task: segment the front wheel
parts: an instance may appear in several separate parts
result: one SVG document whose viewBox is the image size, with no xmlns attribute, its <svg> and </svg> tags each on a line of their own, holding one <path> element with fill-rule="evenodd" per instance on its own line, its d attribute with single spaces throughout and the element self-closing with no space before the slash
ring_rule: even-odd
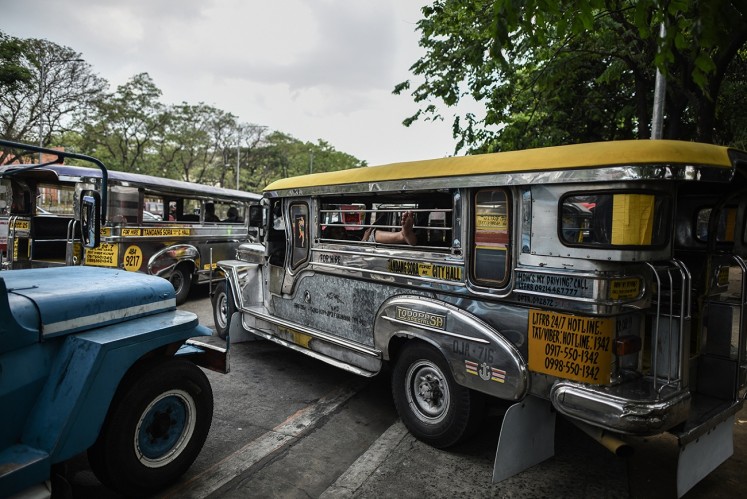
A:
<svg viewBox="0 0 747 499">
<path fill-rule="evenodd" d="M 480 422 L 483 411 L 482 396 L 456 383 L 446 361 L 439 351 L 429 344 L 417 342 L 406 346 L 397 359 L 392 375 L 392 389 L 395 406 L 404 424 L 415 437 L 437 448 L 444 448 L 454 445 L 470 435 Z"/>
<path fill-rule="evenodd" d="M 142 367 L 124 379 L 111 405 L 105 422 L 96 442 L 88 451 L 91 468 L 102 483 L 122 494 L 133 496 L 148 495 L 171 484 L 189 468 L 201 450 L 210 428 L 213 410 L 213 393 L 207 377 L 197 366 L 186 360 L 171 359 Z"/>
<path fill-rule="evenodd" d="M 229 323 L 231 316 L 236 310 L 230 291 L 230 286 L 228 286 L 226 280 L 222 280 L 216 287 L 212 297 L 212 301 L 214 324 L 217 334 L 221 339 L 225 339 L 228 333 Z"/>
<path fill-rule="evenodd" d="M 176 304 L 179 305 L 183 304 L 187 299 L 190 290 L 192 277 L 188 271 L 186 266 L 182 264 L 182 265 L 176 267 L 169 278 L 169 280 L 174 288 L 176 296 Z"/>
</svg>

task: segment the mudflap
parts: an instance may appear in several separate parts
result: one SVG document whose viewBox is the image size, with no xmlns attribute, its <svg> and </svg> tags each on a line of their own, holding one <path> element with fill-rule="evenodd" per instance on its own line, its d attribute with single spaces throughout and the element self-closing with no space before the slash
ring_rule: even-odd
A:
<svg viewBox="0 0 747 499">
<path fill-rule="evenodd" d="M 680 498 L 703 478 L 710 473 L 733 454 L 733 429 L 735 421 L 735 416 L 731 416 L 717 425 L 707 433 L 692 441 L 680 447 L 677 472 L 677 493 Z"/>
<path fill-rule="evenodd" d="M 238 311 L 233 313 L 231 317 L 229 318 L 228 333 L 229 340 L 231 344 L 240 343 L 251 341 L 257 341 L 263 339 L 246 330 L 243 325 L 242 320 L 242 312 Z"/>
<path fill-rule="evenodd" d="M 511 406 L 506 413 L 503 419 L 497 448 L 492 481 L 497 483 L 523 471 L 553 456 L 554 452 L 555 414 L 549 401 L 528 395 L 524 400 Z"/>
</svg>

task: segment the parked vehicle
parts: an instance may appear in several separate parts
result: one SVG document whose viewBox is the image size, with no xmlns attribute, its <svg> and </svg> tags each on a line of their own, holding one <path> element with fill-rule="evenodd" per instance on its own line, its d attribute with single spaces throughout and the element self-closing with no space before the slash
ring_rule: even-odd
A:
<svg viewBox="0 0 747 499">
<path fill-rule="evenodd" d="M 5 167 L 17 173 L 1 182 L 0 195 L 13 200 L 9 213 L 8 254 L 4 268 L 14 269 L 72 265 L 87 265 L 117 268 L 156 275 L 170 280 L 176 291 L 178 305 L 187 299 L 192 284 L 204 284 L 220 280 L 224 277 L 214 269 L 218 259 L 233 258 L 239 243 L 251 241 L 253 237 L 245 220 L 249 205 L 258 203 L 260 195 L 228 189 L 143 175 L 112 171 L 108 172 L 107 206 L 109 217 L 102 226 L 101 243 L 95 248 L 83 249 L 80 243 L 80 227 L 75 224 L 74 203 L 84 189 L 100 188 L 103 176 L 98 169 L 62 164 L 49 164 L 39 168 L 25 169 L 21 164 Z"/>
<path fill-rule="evenodd" d="M 199 341 L 197 337 L 211 335 L 211 330 L 199 324 L 195 314 L 177 310 L 174 289 L 166 279 L 123 270 L 80 266 L 58 267 L 0 271 L 0 406 L 0 496 L 50 497 L 64 477 L 58 473 L 65 461 L 87 450 L 92 470 L 103 484 L 124 495 L 143 497 L 172 483 L 190 467 L 204 444 L 212 421 L 213 399 L 211 386 L 200 366 L 222 372 L 228 372 L 227 349 Z M 100 191 L 92 189 L 81 190 L 74 203 L 74 223 L 80 228 L 80 245 L 91 250 L 98 242 L 102 223 L 107 220 L 105 194 L 107 187 L 104 165 L 93 158 L 0 140 L 0 147 L 94 162 L 104 173 Z M 20 173 L 18 169 L 0 169 L 0 178 L 13 178 Z"/>
<path fill-rule="evenodd" d="M 0 215 L 0 256 L 5 257 L 7 249 L 8 223 L 8 217 L 6 216 Z"/>
<path fill-rule="evenodd" d="M 218 262 L 228 279 L 215 295 L 214 312 L 222 333 L 235 338 L 249 334 L 267 339 L 362 376 L 374 376 L 391 363 L 394 402 L 405 425 L 416 437 L 437 447 L 448 447 L 468 436 L 480 421 L 486 395 L 513 403 L 502 422 L 493 478 L 498 482 L 553 455 L 555 415 L 564 416 L 615 450 L 627 449 L 624 436 L 670 433 L 679 441 L 678 490 L 680 496 L 731 455 L 734 418 L 743 405 L 746 381 L 745 274 L 747 270 L 747 154 L 729 148 L 675 141 L 624 141 L 568 146 L 388 165 L 282 179 L 265 188 L 260 221 L 261 243 L 242 244 L 237 259 Z M 736 281 L 735 293 L 728 288 L 730 274 Z"/>
</svg>

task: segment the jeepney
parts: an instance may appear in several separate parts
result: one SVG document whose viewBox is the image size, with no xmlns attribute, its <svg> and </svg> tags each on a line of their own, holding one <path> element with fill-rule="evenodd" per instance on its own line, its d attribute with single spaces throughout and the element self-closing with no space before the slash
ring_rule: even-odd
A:
<svg viewBox="0 0 747 499">
<path fill-rule="evenodd" d="M 164 279 L 124 270 L 79 266 L 64 266 L 45 268 L 0 271 L 0 405 L 0 497 L 63 497 L 71 490 L 65 476 L 65 462 L 87 451 L 91 468 L 102 484 L 127 497 L 144 497 L 172 484 L 190 467 L 202 449 L 212 423 L 213 393 L 208 378 L 199 366 L 228 373 L 228 348 L 200 341 L 197 337 L 212 335 L 211 330 L 199 324 L 195 314 L 177 310 L 174 287 Z M 0 147 L 26 152 L 55 154 L 57 159 L 71 158 L 96 164 L 102 171 L 101 190 L 82 190 L 74 205 L 74 220 L 81 233 L 80 246 L 93 249 L 99 242 L 101 224 L 106 220 L 106 169 L 100 161 L 84 155 L 61 152 L 0 140 Z M 12 178 L 20 173 L 17 169 L 0 168 L 0 178 Z"/>
<path fill-rule="evenodd" d="M 672 433 L 680 444 L 677 485 L 680 496 L 731 455 L 734 419 L 743 404 L 745 381 L 745 280 L 747 248 L 747 154 L 723 147 L 678 141 L 622 141 L 586 144 L 386 165 L 282 179 L 265 187 L 260 244 L 241 245 L 238 259 L 218 262 L 228 278 L 216 296 L 215 314 L 231 337 L 251 335 L 267 339 L 362 376 L 374 376 L 391 363 L 393 398 L 404 424 L 416 437 L 437 447 L 449 447 L 470 434 L 479 423 L 487 396 L 512 402 L 502 422 L 493 479 L 500 481 L 554 455 L 554 420 L 558 413 L 618 451 L 625 449 L 624 437 Z M 408 229 L 416 234 L 415 244 L 385 244 L 392 237 L 370 237 L 370 231 L 394 233 Z M 365 213 L 364 218 L 332 216 L 341 212 Z M 333 218 L 344 230 L 331 231 Z M 411 229 L 401 223 L 412 217 Z"/>
<path fill-rule="evenodd" d="M 14 269 L 76 265 L 86 265 L 124 269 L 156 275 L 168 279 L 175 288 L 177 304 L 181 304 L 187 299 L 192 284 L 205 284 L 222 280 L 223 276 L 216 271 L 215 264 L 219 259 L 232 258 L 239 244 L 253 239 L 246 221 L 249 207 L 261 198 L 258 194 L 128 172 L 108 171 L 107 206 L 109 217 L 102 226 L 101 243 L 96 248 L 84 249 L 80 243 L 80 229 L 75 223 L 73 200 L 79 197 L 81 191 L 94 188 L 100 189 L 102 174 L 98 169 L 66 164 L 50 164 L 24 171 L 22 165 L 8 165 L 8 171 L 19 170 L 17 174 L 2 181 L 0 188 L 0 198 L 13 200 L 8 209 L 8 249 L 4 267 Z"/>
</svg>

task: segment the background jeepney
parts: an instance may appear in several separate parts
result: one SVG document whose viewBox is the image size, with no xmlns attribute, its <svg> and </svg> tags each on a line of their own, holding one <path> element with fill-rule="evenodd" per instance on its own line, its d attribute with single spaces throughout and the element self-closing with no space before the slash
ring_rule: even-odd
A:
<svg viewBox="0 0 747 499">
<path fill-rule="evenodd" d="M 241 245 L 238 260 L 219 262 L 229 281 L 215 307 L 233 338 L 252 333 L 360 375 L 373 376 L 390 362 L 395 406 L 410 432 L 436 446 L 446 447 L 467 436 L 480 419 L 486 395 L 513 402 L 503 420 L 494 473 L 497 482 L 553 455 L 555 413 L 560 413 L 618 453 L 627 449 L 623 436 L 673 433 L 681 446 L 677 485 L 680 496 L 731 454 L 734 414 L 742 407 L 745 381 L 745 253 L 746 243 L 745 154 L 722 147 L 673 141 L 627 141 L 569 146 L 380 166 L 284 179 L 266 187 L 262 244 Z M 391 246 L 360 240 L 366 227 L 397 231 L 403 210 L 414 212 L 417 246 Z M 331 214 L 362 209 L 367 213 L 365 222 L 330 231 Z"/>
<path fill-rule="evenodd" d="M 186 300 L 192 283 L 206 283 L 214 279 L 222 279 L 222 275 L 213 275 L 217 260 L 233 257 L 239 244 L 251 240 L 247 219 L 248 206 L 259 201 L 260 195 L 239 191 L 143 175 L 112 171 L 108 172 L 108 219 L 102 227 L 101 243 L 97 248 L 83 250 L 80 244 L 80 229 L 75 223 L 73 208 L 82 190 L 100 186 L 102 174 L 99 170 L 77 166 L 53 164 L 45 167 L 19 173 L 3 181 L 2 187 L 8 199 L 13 200 L 9 218 L 8 253 L 5 266 L 12 269 L 84 264 L 143 272 L 170 279 L 176 291 L 178 305 Z M 10 166 L 11 170 L 23 167 Z"/>
<path fill-rule="evenodd" d="M 228 349 L 199 342 L 194 337 L 210 335 L 212 331 L 198 324 L 195 314 L 176 309 L 174 288 L 164 279 L 123 270 L 76 266 L 0 271 L 0 419 L 0 497 L 67 497 L 71 490 L 65 475 L 65 462 L 87 450 L 91 468 L 102 483 L 126 497 L 144 497 L 174 482 L 191 466 L 206 440 L 213 416 L 213 393 L 207 377 L 198 365 L 222 372 L 228 372 Z M 82 246 L 94 248 L 102 219 L 106 219 L 105 180 L 101 191 L 85 190 L 75 208 L 75 221 L 82 226 Z M 78 154 L 62 153 L 1 140 L 0 146 L 20 150 L 56 154 L 96 163 L 105 175 L 106 169 L 98 160 Z M 0 170 L 0 178 L 13 178 L 19 171 Z"/>
</svg>

